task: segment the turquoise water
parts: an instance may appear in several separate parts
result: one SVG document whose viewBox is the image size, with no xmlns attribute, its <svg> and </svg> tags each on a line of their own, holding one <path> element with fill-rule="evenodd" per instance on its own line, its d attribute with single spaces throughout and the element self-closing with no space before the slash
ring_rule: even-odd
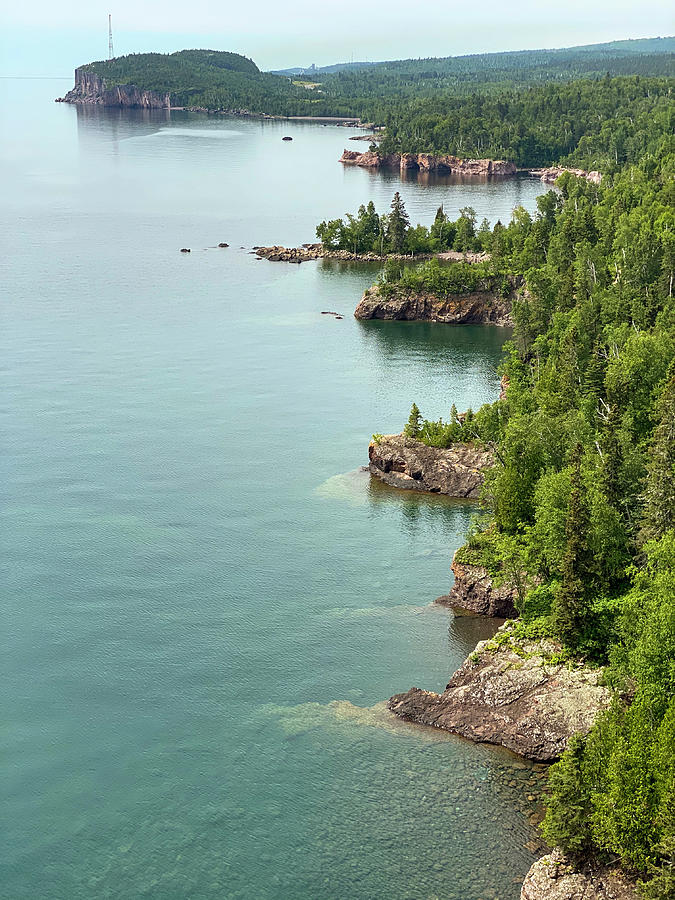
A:
<svg viewBox="0 0 675 900">
<path fill-rule="evenodd" d="M 377 269 L 316 262 L 293 267 L 256 260 L 248 251 L 254 244 L 312 241 L 314 223 L 374 199 L 382 209 L 399 186 L 412 218 L 430 222 L 440 201 L 451 211 L 468 204 L 490 218 L 507 218 L 514 203 L 534 204 L 538 182 L 418 183 L 341 167 L 337 162 L 350 131 L 314 125 L 80 110 L 52 103 L 67 81 L 2 81 L 3 236 L 2 374 L 3 498 L 0 523 L 5 606 L 3 722 L 6 833 L 0 881 L 8 898 L 228 898 L 510 900 L 536 852 L 527 799 L 538 773 L 504 752 L 392 721 L 381 701 L 413 684 L 437 690 L 492 624 L 429 605 L 450 583 L 449 561 L 471 522 L 472 506 L 387 489 L 361 471 L 372 431 L 399 431 L 414 399 L 430 417 L 493 399 L 503 329 L 355 321 L 350 313 Z M 319 314 L 324 308 L 345 313 L 342 321 Z"/>
</svg>

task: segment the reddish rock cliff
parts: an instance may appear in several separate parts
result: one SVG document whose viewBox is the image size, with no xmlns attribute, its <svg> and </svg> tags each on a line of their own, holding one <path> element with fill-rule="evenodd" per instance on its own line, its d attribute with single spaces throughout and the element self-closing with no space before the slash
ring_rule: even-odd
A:
<svg viewBox="0 0 675 900">
<path fill-rule="evenodd" d="M 401 154 L 396 153 L 382 156 L 373 151 L 360 152 L 345 149 L 340 161 L 346 164 L 372 168 L 399 168 L 401 172 L 412 171 L 419 171 L 475 176 L 512 176 L 518 171 L 514 163 L 502 160 L 480 159 L 463 159 L 449 155 L 436 155 L 423 153 L 413 154 L 409 153 Z"/>
</svg>

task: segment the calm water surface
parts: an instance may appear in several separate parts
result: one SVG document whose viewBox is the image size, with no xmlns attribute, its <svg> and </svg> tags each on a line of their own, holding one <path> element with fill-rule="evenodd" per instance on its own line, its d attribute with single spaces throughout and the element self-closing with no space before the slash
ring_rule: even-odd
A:
<svg viewBox="0 0 675 900">
<path fill-rule="evenodd" d="M 450 587 L 449 561 L 470 523 L 471 506 L 388 490 L 361 471 L 372 431 L 399 431 L 414 399 L 434 417 L 495 398 L 502 329 L 355 321 L 350 314 L 377 269 L 316 263 L 288 266 L 255 260 L 251 245 L 312 241 L 315 223 L 372 200 L 383 210 L 399 187 L 413 219 L 430 223 L 441 201 L 453 216 L 465 204 L 491 219 L 506 219 L 519 201 L 533 209 L 538 182 L 420 183 L 344 167 L 336 162 L 351 132 L 341 128 L 175 114 L 154 117 L 53 104 L 69 81 L 1 81 L 3 240 L 2 368 L 3 502 L 0 522 L 5 605 L 3 720 L 6 830 L 0 884 L 11 899 L 226 898 L 510 900 L 533 858 L 533 832 L 521 803 L 533 770 L 503 752 L 391 721 L 381 702 L 413 684 L 438 690 L 491 623 L 459 618 L 429 603 Z M 323 308 L 343 312 L 343 321 L 320 315 Z"/>
</svg>

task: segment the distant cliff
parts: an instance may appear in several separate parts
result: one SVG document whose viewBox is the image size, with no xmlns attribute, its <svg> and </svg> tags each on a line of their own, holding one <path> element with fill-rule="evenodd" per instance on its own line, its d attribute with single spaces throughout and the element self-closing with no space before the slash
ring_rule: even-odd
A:
<svg viewBox="0 0 675 900">
<path fill-rule="evenodd" d="M 75 70 L 75 84 L 73 89 L 67 93 L 61 102 L 94 104 L 109 107 L 123 107 L 157 109 L 171 107 L 171 97 L 169 92 L 157 92 L 138 88 L 132 84 L 125 84 L 108 87 L 102 77 L 87 67 L 82 67 Z"/>
</svg>

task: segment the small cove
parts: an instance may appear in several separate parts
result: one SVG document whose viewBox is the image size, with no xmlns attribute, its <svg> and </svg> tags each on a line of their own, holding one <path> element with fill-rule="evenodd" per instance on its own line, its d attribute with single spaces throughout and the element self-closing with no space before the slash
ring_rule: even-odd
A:
<svg viewBox="0 0 675 900">
<path fill-rule="evenodd" d="M 518 201 L 532 209 L 542 186 L 530 179 L 477 183 L 401 181 L 398 175 L 343 168 L 337 161 L 352 131 L 310 123 L 217 119 L 181 112 L 168 117 L 54 105 L 66 83 L 4 80 L 2 114 L 13 139 L 3 147 L 6 301 L 3 308 L 4 424 L 2 536 L 7 612 L 3 751 L 8 762 L 8 820 L 13 822 L 2 866 L 3 883 L 12 898 L 331 898 L 513 899 L 536 851 L 525 790 L 537 783 L 533 769 L 505 752 L 390 722 L 378 703 L 413 684 L 437 690 L 491 625 L 429 605 L 449 587 L 451 557 L 470 525 L 471 505 L 391 491 L 360 472 L 372 431 L 399 431 L 414 399 L 433 418 L 495 397 L 503 329 L 353 320 L 352 311 L 378 267 L 322 261 L 293 266 L 258 261 L 248 251 L 254 244 L 311 242 L 315 224 L 372 200 L 382 210 L 400 188 L 412 220 L 430 223 L 440 202 L 453 217 L 463 205 L 505 222 Z"/>
</svg>

